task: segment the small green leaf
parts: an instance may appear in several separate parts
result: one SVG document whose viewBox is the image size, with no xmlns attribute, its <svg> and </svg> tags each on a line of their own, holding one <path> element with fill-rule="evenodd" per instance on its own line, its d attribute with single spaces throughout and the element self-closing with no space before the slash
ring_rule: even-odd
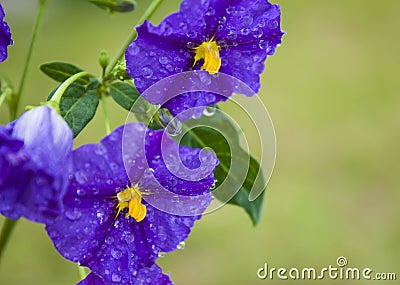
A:
<svg viewBox="0 0 400 285">
<path fill-rule="evenodd" d="M 106 10 L 110 13 L 117 12 L 129 12 L 133 11 L 137 3 L 133 0 L 87 0 L 102 9 Z"/>
<path fill-rule="evenodd" d="M 127 83 L 119 82 L 118 82 L 111 84 L 109 87 L 110 94 L 114 101 L 127 110 L 130 111 L 134 103 L 140 95 L 136 88 L 131 85 Z"/>
<path fill-rule="evenodd" d="M 51 63 L 47 63 L 40 66 L 41 71 L 43 72 L 51 78 L 59 82 L 63 82 L 73 75 L 82 71 L 84 71 L 83 70 L 71 64 L 63 62 L 49 62 Z M 75 81 L 78 83 L 85 84 L 89 83 L 89 77 L 82 77 Z"/>
<path fill-rule="evenodd" d="M 194 121 L 191 120 L 184 123 L 184 129 L 188 130 L 183 136 L 177 138 L 182 145 L 186 145 L 197 148 L 211 147 L 219 160 L 219 164 L 214 173 L 214 178 L 217 180 L 215 189 L 213 193 L 216 198 L 224 202 L 228 200 L 228 203 L 240 206 L 249 214 L 253 224 L 257 224 L 260 218 L 262 210 L 264 192 L 266 185 L 265 177 L 260 170 L 260 164 L 240 146 L 238 132 L 234 124 L 219 110 L 213 116 L 209 117 L 203 116 L 200 120 Z M 249 201 L 249 193 L 254 190 L 261 194 L 253 201 Z"/>
<path fill-rule="evenodd" d="M 68 87 L 65 92 L 61 98 L 59 107 L 61 115 L 72 129 L 75 138 L 93 118 L 96 112 L 99 101 L 99 97 L 96 93 L 96 90 L 86 88 L 80 84 L 74 83 Z M 51 98 L 55 91 L 55 89 L 49 96 L 48 100 Z"/>
</svg>

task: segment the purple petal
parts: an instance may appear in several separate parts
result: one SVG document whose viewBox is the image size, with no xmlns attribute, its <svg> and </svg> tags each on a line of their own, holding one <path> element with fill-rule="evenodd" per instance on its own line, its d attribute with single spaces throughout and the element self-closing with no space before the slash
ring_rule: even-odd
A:
<svg viewBox="0 0 400 285">
<path fill-rule="evenodd" d="M 5 15 L 2 5 L 0 3 L 0 62 L 2 62 L 7 58 L 8 54 L 7 50 L 9 45 L 13 45 L 13 39 L 12 41 L 10 29 L 7 23 L 3 20 Z"/>
<path fill-rule="evenodd" d="M 126 51 L 125 56 L 127 64 L 127 71 L 135 81 L 135 85 L 139 92 L 142 92 L 155 83 L 167 76 L 191 69 L 191 61 L 192 55 L 191 51 L 184 46 L 181 46 L 164 36 L 161 32 L 157 33 L 156 28 L 150 23 L 147 21 L 142 25 L 137 28 L 138 34 L 138 38 L 130 44 Z"/>
<path fill-rule="evenodd" d="M 62 208 L 62 199 L 68 183 L 68 176 L 71 166 L 72 132 L 68 126 L 55 110 L 47 106 L 41 106 L 33 109 L 25 113 L 17 120 L 4 127 L 0 135 L 0 148 L 2 172 L 0 176 L 0 210 L 2 214 L 12 219 L 17 219 L 22 216 L 30 220 L 38 222 L 46 222 L 58 215 Z"/>
<path fill-rule="evenodd" d="M 145 285 L 149 284 L 158 285 L 174 285 L 170 280 L 168 275 L 162 274 L 161 268 L 155 264 L 150 267 L 145 267 L 138 270 L 137 271 L 135 280 L 130 280 L 127 282 L 122 282 L 122 277 L 119 273 L 115 273 L 111 275 L 111 279 L 115 278 L 114 279 L 113 283 L 132 285 Z M 91 272 L 86 278 L 76 285 L 103 285 L 110 284 L 106 279 Z"/>
</svg>

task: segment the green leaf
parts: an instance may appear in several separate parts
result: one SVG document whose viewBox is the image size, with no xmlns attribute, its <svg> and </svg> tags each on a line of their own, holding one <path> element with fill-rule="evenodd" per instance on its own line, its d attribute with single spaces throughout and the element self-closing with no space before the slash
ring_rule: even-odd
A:
<svg viewBox="0 0 400 285">
<path fill-rule="evenodd" d="M 82 71 L 84 71 L 83 70 L 71 64 L 63 62 L 49 62 L 51 63 L 47 63 L 40 66 L 41 71 L 43 72 L 51 78 L 59 82 L 63 82 L 73 75 Z M 76 80 L 77 83 L 86 84 L 90 83 L 89 82 L 89 77 L 85 76 L 87 77 L 82 77 Z"/>
<path fill-rule="evenodd" d="M 214 176 L 216 180 L 216 187 L 213 191 L 214 196 L 221 201 L 240 206 L 248 213 L 254 225 L 258 223 L 262 210 L 264 192 L 266 185 L 266 181 L 264 176 L 260 170 L 260 164 L 240 146 L 238 131 L 234 124 L 219 110 L 213 116 L 209 117 L 202 116 L 200 120 L 195 121 L 191 120 L 184 123 L 184 130 L 188 130 L 183 136 L 177 138 L 182 145 L 186 145 L 197 148 L 209 147 L 213 149 L 220 162 L 215 171 Z M 253 201 L 248 200 L 251 190 L 261 194 Z"/>
<path fill-rule="evenodd" d="M 125 109 L 129 111 L 130 111 L 133 105 L 140 95 L 136 88 L 131 85 L 127 83 L 119 82 L 118 82 L 111 84 L 109 87 L 109 91 L 111 96 L 114 100 L 117 103 Z"/>
<path fill-rule="evenodd" d="M 96 112 L 99 101 L 99 98 L 95 90 L 87 88 L 77 83 L 74 83 L 68 87 L 65 92 L 61 98 L 59 107 L 61 115 L 72 129 L 75 138 L 93 118 Z M 55 90 L 49 95 L 48 100 L 51 98 L 55 91 Z"/>
<path fill-rule="evenodd" d="M 137 3 L 133 0 L 87 0 L 90 2 L 94 4 L 100 8 L 105 10 L 109 12 L 109 13 L 118 12 L 129 12 L 133 11 Z"/>
</svg>

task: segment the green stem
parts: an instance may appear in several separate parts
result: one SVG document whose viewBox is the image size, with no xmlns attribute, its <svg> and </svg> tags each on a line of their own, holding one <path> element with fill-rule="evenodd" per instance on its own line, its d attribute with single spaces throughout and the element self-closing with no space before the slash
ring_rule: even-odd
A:
<svg viewBox="0 0 400 285">
<path fill-rule="evenodd" d="M 137 36 L 137 31 L 135 27 L 132 32 L 129 36 L 125 43 L 117 54 L 113 59 L 107 70 L 107 75 L 111 72 L 118 63 L 118 61 L 122 59 L 124 55 L 125 51 L 129 45 Z M 142 16 L 139 20 L 137 24 L 137 26 L 143 24 L 145 20 L 149 19 L 153 14 L 162 2 L 164 0 L 153 0 Z"/>
<path fill-rule="evenodd" d="M 105 94 L 102 94 L 100 97 L 101 102 L 103 110 L 105 125 L 106 133 L 107 135 L 111 133 L 111 131 L 110 122 L 108 114 L 106 98 Z"/>
<path fill-rule="evenodd" d="M 7 97 L 11 94 L 12 94 L 12 90 L 10 88 L 6 88 L 2 94 L 0 94 L 0 107 L 1 107 Z"/>
<path fill-rule="evenodd" d="M 2 228 L 0 238 L 0 261 L 3 254 L 4 250 L 5 249 L 10 236 L 18 220 L 13 220 L 6 218 Z"/>
<path fill-rule="evenodd" d="M 70 77 L 59 86 L 57 90 L 53 95 L 50 101 L 54 101 L 58 103 L 68 87 L 74 82 L 78 79 L 82 77 L 90 75 L 88 72 L 83 71 L 73 75 Z"/>
<path fill-rule="evenodd" d="M 25 86 L 27 73 L 31 64 L 31 60 L 33 51 L 35 47 L 38 33 L 39 29 L 41 23 L 44 10 L 45 7 L 47 2 L 46 0 L 39 0 L 39 6 L 36 17 L 33 32 L 32 37 L 29 48 L 21 79 L 19 88 L 15 98 L 13 108 L 10 109 L 11 117 L 12 120 L 16 119 L 18 112 L 19 105 L 21 97 Z"/>
</svg>

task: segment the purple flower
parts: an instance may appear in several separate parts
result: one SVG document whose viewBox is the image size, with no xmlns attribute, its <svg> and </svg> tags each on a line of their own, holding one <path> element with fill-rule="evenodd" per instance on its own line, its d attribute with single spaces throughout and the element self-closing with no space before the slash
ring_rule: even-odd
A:
<svg viewBox="0 0 400 285">
<path fill-rule="evenodd" d="M 186 147 L 181 147 L 162 131 L 152 131 L 145 128 L 143 124 L 131 123 L 114 131 L 98 144 L 84 145 L 73 152 L 74 174 L 69 186 L 64 200 L 65 212 L 52 223 L 48 224 L 46 228 L 57 249 L 65 258 L 91 268 L 91 274 L 78 284 L 171 284 L 169 276 L 164 274 L 155 262 L 160 252 L 168 252 L 176 249 L 180 242 L 187 238 L 195 220 L 199 219 L 211 200 L 210 187 L 214 181 L 212 173 L 218 161 L 213 154 Z"/>
<path fill-rule="evenodd" d="M 147 21 L 137 28 L 138 38 L 132 42 L 126 51 L 127 70 L 131 77 L 134 78 L 137 89 L 142 92 L 155 83 L 168 76 L 185 71 L 201 69 L 208 71 L 209 76 L 221 72 L 232 76 L 244 82 L 257 94 L 260 87 L 260 75 L 264 69 L 264 62 L 268 56 L 273 55 L 277 46 L 281 43 L 282 32 L 280 28 L 280 9 L 278 5 L 271 4 L 266 0 L 183 0 L 179 11 L 167 17 L 156 27 Z M 173 115 L 179 114 L 183 109 L 187 109 L 197 106 L 207 106 L 227 99 L 227 97 L 216 94 L 194 92 L 190 94 L 183 94 L 167 102 L 158 102 L 149 96 L 145 98 L 154 104 L 161 104 L 170 110 Z"/>
<path fill-rule="evenodd" d="M 46 222 L 58 215 L 62 208 L 62 199 L 68 184 L 68 174 L 72 163 L 71 158 L 73 137 L 72 132 L 66 123 L 53 108 L 46 106 L 41 106 L 26 112 L 21 117 L 5 126 L 0 126 L 0 212 L 5 216 L 12 219 L 23 217 L 36 222 Z"/>
<path fill-rule="evenodd" d="M 3 62 L 7 57 L 8 56 L 7 51 L 8 46 L 13 44 L 13 39 L 12 41 L 10 30 L 8 25 L 7 22 L 3 21 L 5 14 L 2 6 L 0 3 L 0 62 Z"/>
</svg>

